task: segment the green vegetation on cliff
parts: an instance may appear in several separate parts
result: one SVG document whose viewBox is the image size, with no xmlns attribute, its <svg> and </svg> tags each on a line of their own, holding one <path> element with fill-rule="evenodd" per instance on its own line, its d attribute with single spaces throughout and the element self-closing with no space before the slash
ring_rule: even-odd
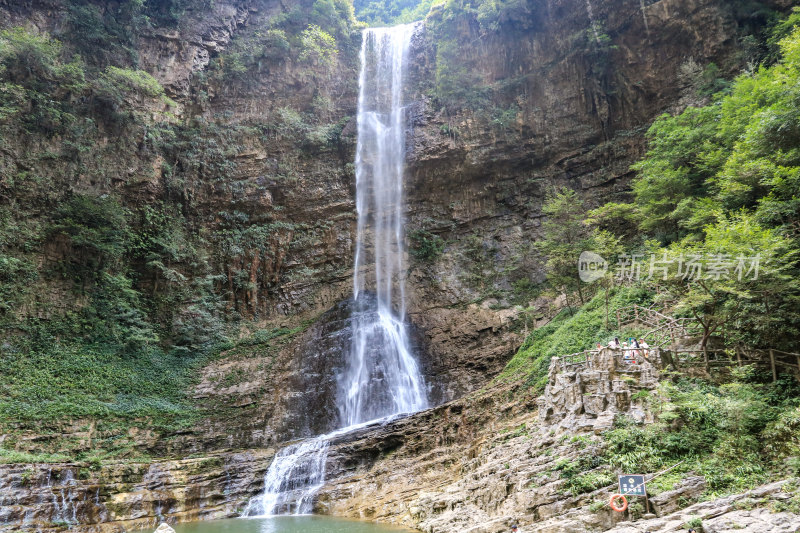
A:
<svg viewBox="0 0 800 533">
<path fill-rule="evenodd" d="M 705 489 L 697 496 L 701 499 L 710 499 L 741 492 L 783 476 L 797 476 L 800 472 L 798 433 L 800 429 L 800 384 L 789 375 L 774 383 L 751 367 L 738 368 L 733 379 L 722 385 L 701 380 L 675 376 L 674 381 L 663 381 L 654 392 L 640 393 L 647 409 L 653 413 L 655 420 L 642 426 L 623 416 L 617 417 L 613 428 L 603 434 L 599 445 L 588 449 L 577 460 L 561 459 L 555 465 L 570 494 L 577 496 L 616 484 L 616 474 L 638 472 L 656 473 L 676 465 L 669 473 L 648 483 L 648 493 L 651 497 L 673 489 L 689 476 L 705 477 Z M 645 513 L 641 502 L 635 502 L 630 511 L 635 519 Z M 684 507 L 696 501 L 682 497 L 677 507 Z M 597 502 L 595 509 L 607 506 L 607 501 Z"/>
<path fill-rule="evenodd" d="M 540 383 L 548 358 L 563 349 L 578 351 L 606 341 L 611 332 L 595 330 L 564 346 L 559 336 L 551 337 L 560 325 L 594 314 L 593 324 L 600 326 L 599 306 L 612 290 L 611 307 L 620 294 L 612 286 L 620 284 L 655 295 L 653 300 L 677 315 L 694 318 L 703 328 L 702 346 L 724 333 L 724 345 L 797 351 L 800 335 L 797 312 L 800 295 L 796 196 L 800 190 L 800 122 L 796 119 L 800 112 L 800 28 L 800 10 L 776 26 L 770 41 L 782 51 L 777 63 L 740 76 L 706 107 L 690 107 L 678 115 L 660 117 L 649 130 L 649 152 L 633 168 L 638 173 L 633 182 L 633 202 L 612 202 L 590 212 L 587 221 L 581 198 L 571 190 L 553 191 L 542 208 L 548 219 L 543 225 L 544 237 L 535 244 L 546 258 L 547 285 L 570 300 L 590 301 L 573 317 L 563 313 L 548 326 L 532 335 L 508 367 L 508 373 L 526 361 L 540 361 L 531 381 Z M 579 280 L 576 258 L 584 250 L 594 250 L 610 262 L 609 273 L 592 286 Z M 689 277 L 678 258 L 703 258 L 698 275 Z M 638 255 L 639 271 L 635 277 L 629 262 Z M 628 274 L 621 276 L 620 261 L 628 261 Z"/>
<path fill-rule="evenodd" d="M 657 256 L 718 258 L 730 261 L 744 257 L 760 257 L 759 275 L 709 275 L 705 270 L 700 278 L 689 283 L 673 275 L 666 281 L 649 280 L 672 299 L 678 311 L 701 320 L 709 333 L 725 330 L 727 342 L 757 347 L 773 347 L 795 352 L 800 344 L 798 307 L 800 289 L 797 251 L 800 247 L 797 197 L 800 190 L 800 70 L 800 29 L 796 29 L 779 41 L 782 55 L 778 63 L 737 77 L 727 92 L 717 95 L 709 106 L 688 109 L 676 116 L 664 115 L 649 130 L 650 145 L 646 157 L 634 167 L 638 174 L 633 183 L 633 202 L 629 204 L 609 203 L 591 213 L 591 221 L 612 231 L 627 226 L 639 229 L 620 233 L 631 253 Z M 776 31 L 783 34 L 800 21 L 800 11 L 796 13 Z"/>
<path fill-rule="evenodd" d="M 521 376 L 526 376 L 526 384 L 533 387 L 537 393 L 541 393 L 546 383 L 551 358 L 580 352 L 594 348 L 596 343 L 606 344 L 615 337 L 625 338 L 638 332 L 629 330 L 621 331 L 615 328 L 615 315 L 617 310 L 636 304 L 646 306 L 652 303 L 654 294 L 644 287 L 620 287 L 607 297 L 605 293 L 599 293 L 576 311 L 567 309 L 562 311 L 550 322 L 532 332 L 525 340 L 519 350 L 508 364 L 499 379 L 517 379 Z"/>
<path fill-rule="evenodd" d="M 432 5 L 440 2 L 440 0 L 354 0 L 355 17 L 371 26 L 389 26 L 421 20 L 426 16 Z"/>
<path fill-rule="evenodd" d="M 256 212 L 244 204 L 244 187 L 236 176 L 242 151 L 286 152 L 290 161 L 278 160 L 254 188 L 254 197 L 267 198 L 269 185 L 297 183 L 304 161 L 321 152 L 337 154 L 346 117 L 332 99 L 341 86 L 337 71 L 351 62 L 358 45 L 351 5 L 347 1 L 321 0 L 292 5 L 274 16 L 266 29 L 236 28 L 230 45 L 211 56 L 209 66 L 192 74 L 186 95 L 164 87 L 142 67 L 143 42 L 165 28 L 184 37 L 214 2 L 171 0 L 109 4 L 86 0 L 64 0 L 53 5 L 51 33 L 33 26 L 0 30 L 0 359 L 7 370 L 0 379 L 0 425 L 7 436 L 3 447 L 87 454 L 86 443 L 71 435 L 88 431 L 94 450 L 128 456 L 153 450 L 129 448 L 136 439 L 127 434 L 172 434 L 187 427 L 203 411 L 188 397 L 201 365 L 253 328 L 249 321 L 267 314 L 265 295 L 287 280 L 314 274 L 311 268 L 288 274 L 285 258 L 295 246 L 319 241 L 329 228 L 324 220 L 308 224 L 289 222 L 280 205 L 258 205 Z M 210 100 L 224 91 L 249 90 L 279 64 L 304 84 L 320 88 L 297 100 L 297 108 L 280 107 L 261 120 L 232 121 L 229 114 L 206 112 Z M 229 197 L 230 210 L 219 210 L 208 198 Z M 32 430 L 44 436 L 39 442 L 26 439 Z"/>
<path fill-rule="evenodd" d="M 800 464 L 797 460 L 798 444 L 796 433 L 800 426 L 800 383 L 790 375 L 773 384 L 767 374 L 756 371 L 750 366 L 734 370 L 733 380 L 721 385 L 683 378 L 662 383 L 656 393 L 646 399 L 647 407 L 656 413 L 656 423 L 641 427 L 624 420 L 618 420 L 614 429 L 604 436 L 608 444 L 606 457 L 611 465 L 622 471 L 659 471 L 682 460 L 687 461 L 672 476 L 672 482 L 680 478 L 680 473 L 695 472 L 706 477 L 709 494 L 737 492 L 769 481 L 771 471 L 786 475 L 800 475 Z"/>
<path fill-rule="evenodd" d="M 798 10 L 776 26 L 765 48 L 781 50 L 778 56 L 768 55 L 765 65 L 737 77 L 703 107 L 690 107 L 675 116 L 662 115 L 649 130 L 647 155 L 633 167 L 632 201 L 608 203 L 590 212 L 585 222 L 579 198 L 569 190 L 551 193 L 542 210 L 551 218 L 538 245 L 547 258 L 548 283 L 553 290 L 578 298 L 593 296 L 575 312 L 564 310 L 549 323 L 531 333 L 500 378 L 522 380 L 522 386 L 540 393 L 545 387 L 551 358 L 585 350 L 618 335 L 622 340 L 638 331 L 615 331 L 608 326 L 608 313 L 634 303 L 645 305 L 656 304 L 677 315 L 694 319 L 703 334 L 692 341 L 702 347 L 719 346 L 730 350 L 772 347 L 797 353 L 800 343 L 798 327 L 799 277 L 798 197 L 800 190 L 800 14 Z M 679 463 L 678 468 L 648 485 L 651 496 L 669 490 L 690 474 L 706 478 L 705 499 L 742 491 L 778 477 L 800 475 L 800 386 L 797 374 L 778 369 L 776 381 L 767 365 L 733 366 L 721 369 L 692 372 L 664 370 L 664 379 L 654 391 L 640 390 L 632 396 L 654 416 L 653 423 L 641 424 L 619 415 L 612 429 L 603 433 L 598 445 L 576 460 L 561 460 L 556 467 L 572 495 L 588 493 L 614 483 L 616 474 L 624 472 L 656 472 Z M 576 257 L 584 249 L 597 251 L 613 264 L 640 253 L 641 276 L 603 277 L 601 283 L 581 286 L 577 278 Z M 650 259 L 702 257 L 729 265 L 722 273 L 706 264 L 693 277 L 677 270 L 678 261 L 664 265 L 652 276 Z M 743 268 L 736 260 L 756 256 L 761 260 L 757 276 L 750 261 Z M 635 504 L 632 515 L 640 516 L 644 509 Z"/>
<path fill-rule="evenodd" d="M 532 0 L 487 0 L 476 4 L 459 0 L 449 0 L 433 8 L 427 19 L 427 28 L 436 47 L 435 78 L 429 92 L 439 106 L 454 111 L 466 108 L 484 115 L 488 123 L 500 117 L 513 108 L 513 102 L 507 102 L 505 107 L 497 105 L 504 100 L 504 92 L 525 80 L 515 78 L 490 81 L 481 77 L 482 68 L 477 68 L 480 54 L 463 55 L 465 44 L 495 37 L 500 31 L 512 33 L 522 33 L 535 31 L 541 22 L 542 3 Z"/>
</svg>

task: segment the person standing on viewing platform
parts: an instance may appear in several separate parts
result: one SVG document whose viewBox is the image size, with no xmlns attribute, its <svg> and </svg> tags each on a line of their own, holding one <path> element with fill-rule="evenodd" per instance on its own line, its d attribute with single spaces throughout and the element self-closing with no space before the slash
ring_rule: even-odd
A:
<svg viewBox="0 0 800 533">
<path fill-rule="evenodd" d="M 643 338 L 639 340 L 639 346 L 641 349 L 641 353 L 642 355 L 645 359 L 649 359 L 649 346 L 645 339 Z"/>
<path fill-rule="evenodd" d="M 630 338 L 630 347 L 634 349 L 632 352 L 633 357 L 635 358 L 639 356 L 640 350 L 640 346 L 636 338 Z"/>
</svg>

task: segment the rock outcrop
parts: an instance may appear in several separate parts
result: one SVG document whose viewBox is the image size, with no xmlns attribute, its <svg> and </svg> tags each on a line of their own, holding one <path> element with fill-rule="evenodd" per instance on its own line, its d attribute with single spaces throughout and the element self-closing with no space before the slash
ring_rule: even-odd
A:
<svg viewBox="0 0 800 533">
<path fill-rule="evenodd" d="M 629 416 L 638 423 L 651 422 L 652 418 L 635 395 L 639 391 L 649 391 L 657 386 L 659 375 L 657 368 L 647 359 L 626 359 L 621 351 L 604 348 L 599 351 L 567 356 L 563 359 L 555 357 L 551 360 L 548 382 L 543 395 L 538 401 L 540 423 L 558 432 L 567 431 L 572 433 L 589 429 L 599 433 L 613 427 L 614 417 L 621 413 Z M 651 350 L 654 360 L 658 360 L 657 350 Z"/>
<path fill-rule="evenodd" d="M 542 397 L 535 400 L 525 388 L 513 383 L 499 384 L 461 400 L 389 424 L 382 428 L 348 436 L 348 443 L 332 446 L 330 471 L 334 480 L 321 493 L 319 507 L 323 512 L 391 522 L 433 533 L 457 530 L 484 532 L 505 531 L 514 519 L 526 523 L 526 530 L 535 523 L 561 517 L 566 511 L 590 504 L 599 493 L 571 494 L 557 464 L 597 454 L 603 441 L 594 433 L 610 428 L 615 415 L 624 415 L 643 422 L 648 418 L 638 401 L 630 398 L 633 391 L 650 390 L 657 384 L 652 364 L 632 365 L 617 351 L 605 349 L 578 364 L 565 364 L 563 359 L 553 358 L 550 368 L 549 383 Z M 618 519 L 609 513 L 590 513 L 593 527 L 610 526 Z"/>
<path fill-rule="evenodd" d="M 0 465 L 0 531 L 28 531 L 51 532 L 69 530 L 90 533 L 100 533 L 152 528 L 164 520 L 184 521 L 221 518 L 239 515 L 243 504 L 263 486 L 261 479 L 271 459 L 272 450 L 253 450 L 243 452 L 219 454 L 179 460 L 166 460 L 149 463 L 130 463 L 106 464 L 99 468 L 84 464 L 22 465 Z"/>
<path fill-rule="evenodd" d="M 331 482 L 321 491 L 317 511 L 398 524 L 432 533 L 459 531 L 474 533 L 501 533 L 516 521 L 524 532 L 567 533 L 590 531 L 612 531 L 616 533 L 684 531 L 688 522 L 703 524 L 704 531 L 797 532 L 799 516 L 791 512 L 800 503 L 800 479 L 779 481 L 738 495 L 697 503 L 706 485 L 703 477 L 690 476 L 674 488 L 651 499 L 659 518 L 646 517 L 631 521 L 632 515 L 612 511 L 607 502 L 617 489 L 615 476 L 597 477 L 601 486 L 576 488 L 562 472 L 566 465 L 590 465 L 602 452 L 603 442 L 584 407 L 586 401 L 581 394 L 563 395 L 563 389 L 551 387 L 537 403 L 560 406 L 561 411 L 552 411 L 546 420 L 535 408 L 537 399 L 526 395 L 525 388 L 512 383 L 497 383 L 493 387 L 440 407 L 375 428 L 368 428 L 331 445 Z M 613 391 L 610 376 L 629 371 L 637 378 L 625 380 L 629 390 L 649 390 L 653 385 L 648 373 L 632 369 L 607 349 L 608 374 L 594 383 Z M 559 376 L 575 374 L 575 369 L 564 368 L 563 358 L 551 364 L 550 383 L 559 383 Z M 634 418 L 639 408 L 635 400 L 613 404 L 614 413 Z"/>
<path fill-rule="evenodd" d="M 590 513 L 586 507 L 606 491 L 570 494 L 555 462 L 592 455 L 616 413 L 648 420 L 633 395 L 654 385 L 649 368 L 621 367 L 609 358 L 602 367 L 562 369 L 555 363 L 542 402 L 516 383 L 498 383 L 474 393 L 500 371 L 521 341 L 518 305 L 530 304 L 530 285 L 542 281 L 541 265 L 531 245 L 540 235 L 543 200 L 548 190 L 566 185 L 578 190 L 589 206 L 626 194 L 631 164 L 643 153 L 645 129 L 658 115 L 700 101 L 690 67 L 717 63 L 725 74 L 734 74 L 746 61 L 737 40 L 760 22 L 737 11 L 726 0 L 545 0 L 527 15 L 525 31 L 484 30 L 473 12 L 456 13 L 445 21 L 440 7 L 429 16 L 427 30 L 415 46 L 407 182 L 408 234 L 440 238 L 440 249 L 424 258 L 409 238 L 408 311 L 436 401 L 455 400 L 434 409 L 341 438 L 331 445 L 331 481 L 320 494 L 319 511 L 407 525 L 431 532 L 505 530 L 513 518 L 526 530 L 569 531 L 611 528 L 621 518 L 606 511 Z M 2 170 L 8 176 L 23 177 L 36 167 L 38 180 L 53 187 L 18 198 L 27 222 L 48 217 L 59 202 L 73 194 L 118 195 L 125 207 L 170 205 L 202 251 L 203 269 L 184 259 L 168 266 L 170 276 L 189 285 L 210 280 L 226 314 L 245 332 L 261 328 L 292 330 L 293 334 L 232 349 L 204 369 L 192 395 L 208 416 L 192 429 L 166 439 L 155 431 L 132 432 L 132 443 L 157 454 L 198 451 L 204 458 L 136 464 L 107 464 L 96 471 L 83 464 L 2 466 L 2 528 L 56 530 L 81 523 L 87 531 L 155 525 L 162 516 L 180 520 L 229 516 L 259 488 L 272 451 L 205 453 L 210 450 L 272 447 L 289 439 L 321 432 L 332 425 L 331 377 L 346 346 L 347 306 L 352 284 L 354 201 L 352 161 L 355 135 L 357 32 L 342 39 L 334 66 L 263 57 L 230 76 L 217 78 L 209 65 L 236 44 L 253 45 L 276 15 L 311 10 L 311 1 L 216 0 L 211 8 L 188 10 L 186 25 L 145 29 L 132 44 L 140 67 L 155 76 L 176 103 L 168 118 L 162 101 L 136 107 L 143 123 L 122 132 L 96 117 L 90 149 L 60 160 L 60 137 L 4 139 Z M 19 319 L 45 320 L 65 316 L 87 305 L 57 268 L 80 255 L 57 235 L 43 234 L 40 250 L 26 251 L 42 273 L 30 299 L 13 311 Z M 449 24 L 464 67 L 489 95 L 479 106 L 451 105 L 436 90 L 441 24 Z M 62 0 L 0 1 L 0 27 L 22 25 L 63 37 L 69 6 Z M 708 517 L 709 529 L 741 520 L 745 527 L 792 527 L 792 519 L 759 506 Z M 168 283 L 144 264 L 132 264 L 138 292 L 158 295 Z M 90 449 L 92 420 L 64 420 L 62 439 Z M 184 144 L 155 148 L 156 125 L 181 124 Z M 15 442 L 17 449 L 37 451 L 44 445 L 30 427 Z M 191 313 L 184 294 L 166 329 Z M 223 239 L 236 231 L 258 241 Z M 773 0 L 769 5 L 788 9 L 792 0 Z M 114 3 L 92 1 L 101 13 Z"/>
</svg>

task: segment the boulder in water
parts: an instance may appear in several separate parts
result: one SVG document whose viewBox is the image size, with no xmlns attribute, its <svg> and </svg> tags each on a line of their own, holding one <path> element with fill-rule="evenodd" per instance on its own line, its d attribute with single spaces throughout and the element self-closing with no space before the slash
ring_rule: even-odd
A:
<svg viewBox="0 0 800 533">
<path fill-rule="evenodd" d="M 162 522 L 155 531 L 154 533 L 176 533 L 174 529 L 171 526 L 164 522 Z"/>
</svg>

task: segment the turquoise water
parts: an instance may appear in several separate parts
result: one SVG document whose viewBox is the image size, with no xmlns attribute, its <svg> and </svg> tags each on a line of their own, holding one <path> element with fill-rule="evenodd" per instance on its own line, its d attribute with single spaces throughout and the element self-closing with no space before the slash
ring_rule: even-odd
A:
<svg viewBox="0 0 800 533">
<path fill-rule="evenodd" d="M 258 518 L 217 520 L 177 524 L 173 525 L 177 533 L 410 533 L 410 530 L 375 524 L 367 522 L 312 515 L 304 516 L 279 516 L 268 518 Z M 152 529 L 147 532 L 152 533 Z"/>
</svg>

